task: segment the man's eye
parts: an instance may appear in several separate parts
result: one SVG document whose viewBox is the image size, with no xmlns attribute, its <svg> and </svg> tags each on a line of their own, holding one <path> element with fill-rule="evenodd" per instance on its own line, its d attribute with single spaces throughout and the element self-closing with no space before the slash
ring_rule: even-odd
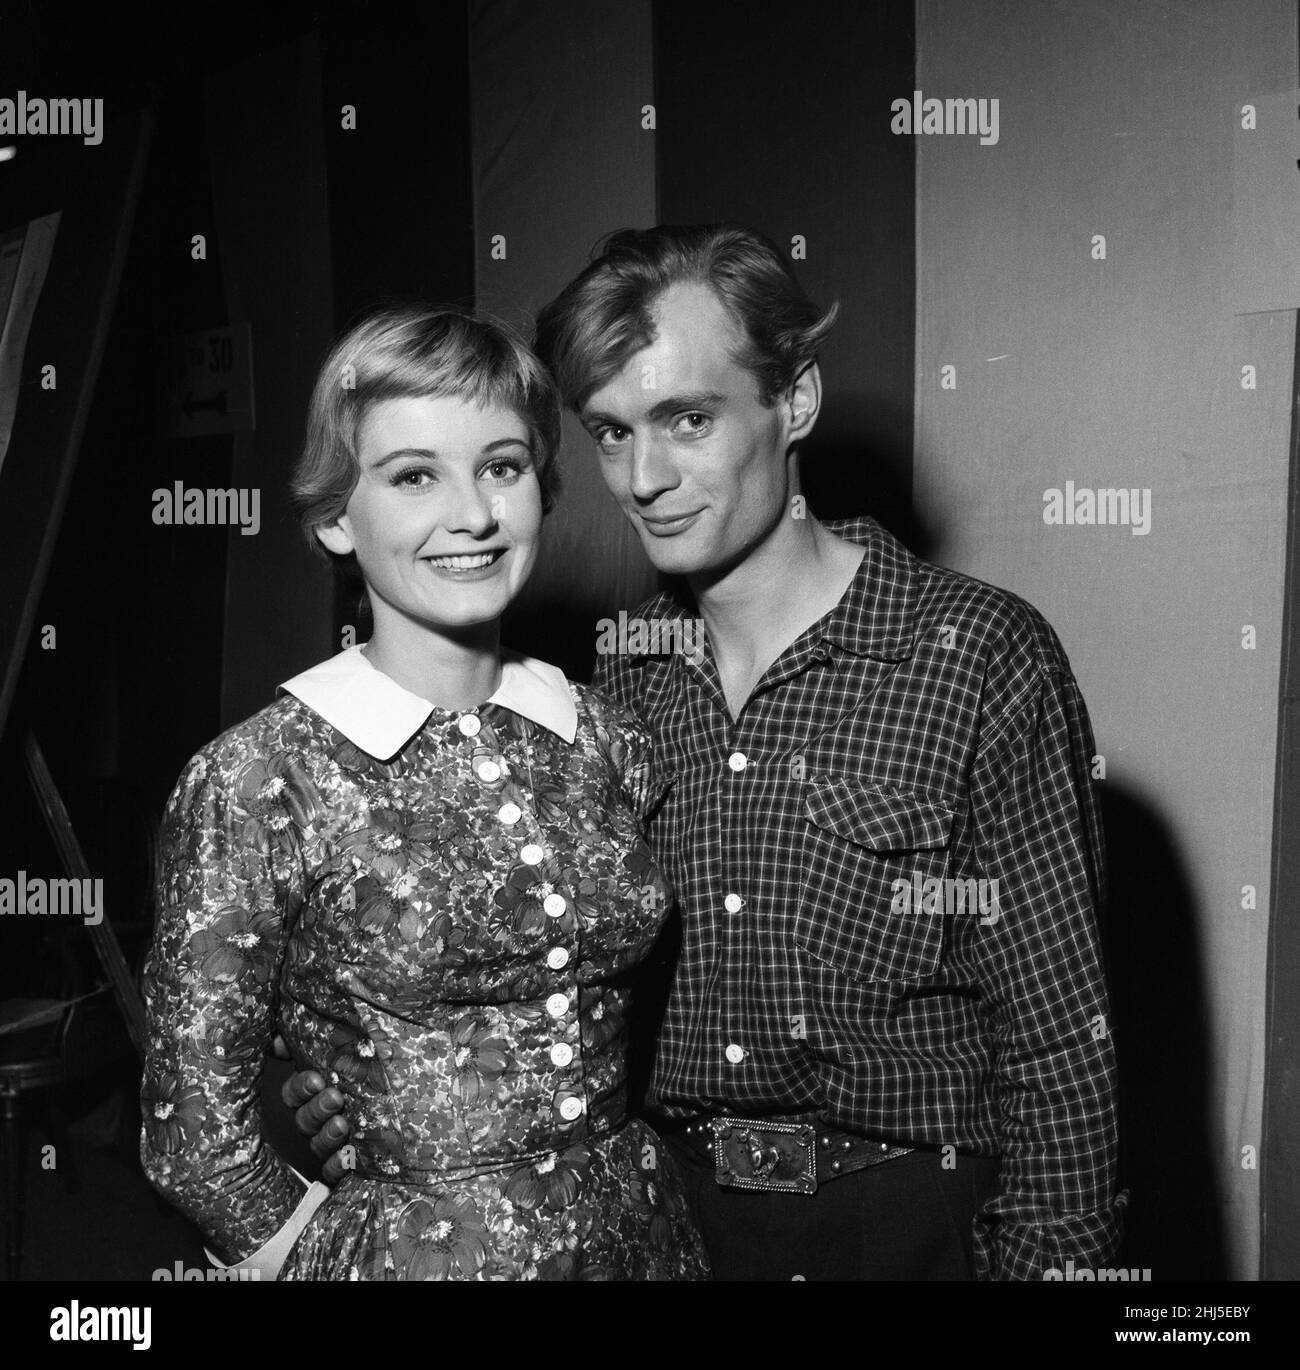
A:
<svg viewBox="0 0 1300 1370">
<path fill-rule="evenodd" d="M 594 435 L 598 444 L 605 447 L 616 446 L 627 440 L 630 435 L 629 430 L 620 426 L 609 425 L 598 429 Z"/>
<path fill-rule="evenodd" d="M 697 411 L 689 411 L 679 416 L 675 425 L 678 429 L 692 435 L 707 431 L 711 423 L 710 415 Z"/>
</svg>

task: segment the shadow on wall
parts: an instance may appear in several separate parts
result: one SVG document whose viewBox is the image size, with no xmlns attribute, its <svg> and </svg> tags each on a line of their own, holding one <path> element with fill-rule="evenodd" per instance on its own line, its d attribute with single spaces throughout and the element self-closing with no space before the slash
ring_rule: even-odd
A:
<svg viewBox="0 0 1300 1370">
<path fill-rule="evenodd" d="M 530 598 L 526 608 L 508 610 L 503 622 L 502 641 L 504 645 L 522 654 L 537 657 L 558 667 L 571 679 L 585 683 L 590 681 L 595 661 L 599 619 L 616 615 L 619 607 L 632 611 L 635 606 L 594 606 L 559 597 Z"/>
<path fill-rule="evenodd" d="M 899 432 L 905 416 L 888 412 L 885 396 L 873 401 L 876 418 L 869 429 L 852 432 L 841 431 L 824 421 L 835 413 L 832 407 L 800 455 L 800 479 L 811 509 L 824 521 L 870 514 L 920 558 L 929 558 L 935 551 L 936 537 L 912 503 L 913 458 L 910 450 L 900 448 L 887 435 Z"/>
<path fill-rule="evenodd" d="M 1119 1062 L 1120 1178 L 1131 1191 L 1126 1237 L 1118 1266 L 1151 1268 L 1153 1280 L 1227 1279 L 1219 1163 L 1212 1153 L 1206 1126 L 1209 1104 L 1203 956 L 1186 868 L 1169 828 L 1159 814 L 1131 792 L 1106 781 L 1101 790 L 1108 853 L 1109 905 L 1103 931 Z"/>
</svg>

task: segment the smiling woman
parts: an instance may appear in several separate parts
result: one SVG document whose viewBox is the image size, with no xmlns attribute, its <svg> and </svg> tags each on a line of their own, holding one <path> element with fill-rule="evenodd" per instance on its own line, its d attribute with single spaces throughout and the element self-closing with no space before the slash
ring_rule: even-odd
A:
<svg viewBox="0 0 1300 1370">
<path fill-rule="evenodd" d="M 536 441 L 521 418 L 508 408 L 484 407 L 453 395 L 382 399 L 369 410 L 358 429 L 358 478 L 343 514 L 315 531 L 322 544 L 337 556 L 355 555 L 369 592 L 376 630 L 369 659 L 399 680 L 421 666 L 398 663 L 438 652 L 438 642 L 423 631 L 431 624 L 467 633 L 475 629 L 495 631 L 501 615 L 529 576 L 536 559 L 542 518 L 542 501 L 534 454 Z"/>
<path fill-rule="evenodd" d="M 559 415 L 551 378 L 520 338 L 503 325 L 481 321 L 459 310 L 413 305 L 371 313 L 337 341 L 323 362 L 309 406 L 306 444 L 292 485 L 304 528 L 314 546 L 316 529 L 332 522 L 342 513 L 359 478 L 359 428 L 374 406 L 388 400 L 437 396 L 461 399 L 481 407 L 492 405 L 511 411 L 529 430 L 544 512 L 552 508 L 558 489 Z"/>
<path fill-rule="evenodd" d="M 316 384 L 295 491 L 307 534 L 331 556 L 359 567 L 374 611 L 373 639 L 285 682 L 283 698 L 204 748 L 188 765 L 166 809 L 159 922 L 146 973 L 149 1042 L 144 1085 L 142 1158 L 148 1175 L 238 1267 L 285 1279 L 694 1279 L 710 1271 L 676 1165 L 647 1126 L 626 1116 L 627 969 L 646 956 L 667 915 L 668 890 L 641 828 L 656 795 L 647 732 L 627 713 L 546 663 L 501 649 L 500 616 L 529 576 L 554 488 L 559 403 L 549 376 L 520 341 L 498 325 L 449 310 L 414 307 L 372 315 L 334 346 Z M 278 1030 L 298 1062 L 342 1094 L 352 1128 L 353 1166 L 334 1192 L 303 1182 L 263 1141 L 259 1105 L 263 1045 Z"/>
</svg>

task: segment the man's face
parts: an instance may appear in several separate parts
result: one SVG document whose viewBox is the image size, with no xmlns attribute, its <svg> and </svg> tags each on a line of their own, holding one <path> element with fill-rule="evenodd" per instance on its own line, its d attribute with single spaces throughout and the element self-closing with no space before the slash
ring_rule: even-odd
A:
<svg viewBox="0 0 1300 1370">
<path fill-rule="evenodd" d="M 790 492 L 787 455 L 790 433 L 787 404 L 762 405 L 755 377 L 731 358 L 743 340 L 740 330 L 710 286 L 683 282 L 666 289 L 653 310 L 655 341 L 631 356 L 619 372 L 586 400 L 579 417 L 600 448 L 602 473 L 614 497 L 637 530 L 650 560 L 662 572 L 683 575 L 726 573 L 768 535 L 787 511 Z"/>
</svg>

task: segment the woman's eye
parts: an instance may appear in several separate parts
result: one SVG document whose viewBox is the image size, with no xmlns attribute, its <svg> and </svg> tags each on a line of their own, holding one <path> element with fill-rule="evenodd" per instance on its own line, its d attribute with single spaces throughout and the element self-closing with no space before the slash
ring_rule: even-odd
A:
<svg viewBox="0 0 1300 1370">
<path fill-rule="evenodd" d="M 522 468 L 517 462 L 501 460 L 492 462 L 485 468 L 485 472 L 494 480 L 500 482 L 510 482 L 518 478 L 522 473 Z"/>
<path fill-rule="evenodd" d="M 391 479 L 391 485 L 417 489 L 426 483 L 424 478 L 433 479 L 433 474 L 427 467 L 411 466 L 394 473 Z"/>
</svg>

